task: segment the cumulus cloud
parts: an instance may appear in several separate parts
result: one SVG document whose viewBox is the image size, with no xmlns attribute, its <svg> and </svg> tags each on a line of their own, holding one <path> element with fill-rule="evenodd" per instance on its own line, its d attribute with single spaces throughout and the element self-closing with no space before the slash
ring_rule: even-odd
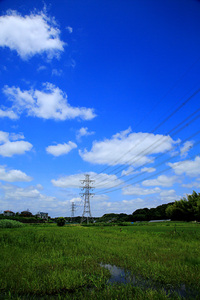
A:
<svg viewBox="0 0 200 300">
<path fill-rule="evenodd" d="M 184 174 L 185 174 L 191 177 L 195 177 L 200 175 L 200 158 L 199 156 L 195 156 L 197 157 L 193 160 L 187 160 L 179 162 L 172 163 L 168 163 L 169 166 L 174 170 L 175 174 L 179 175 Z"/>
<path fill-rule="evenodd" d="M 32 181 L 32 179 L 31 177 L 27 175 L 23 172 L 19 170 L 11 169 L 13 170 L 6 170 L 6 167 L 4 166 L 0 166 L 0 180 L 8 182 L 28 182 Z"/>
<path fill-rule="evenodd" d="M 156 187 L 156 188 L 149 189 L 145 189 L 139 185 L 131 186 L 131 185 L 125 188 L 123 188 L 123 194 L 126 195 L 146 195 L 158 193 L 160 192 L 160 188 Z"/>
<path fill-rule="evenodd" d="M 13 185 L 5 185 L 0 187 L 5 191 L 5 198 L 11 198 L 15 200 L 19 200 L 23 198 L 36 198 L 40 197 L 40 193 L 38 189 L 35 187 L 26 187 L 28 188 L 17 187 Z"/>
<path fill-rule="evenodd" d="M 79 140 L 80 142 L 81 138 L 81 137 L 85 136 L 89 136 L 95 134 L 95 132 L 91 131 L 93 132 L 89 132 L 87 127 L 84 127 L 80 128 L 77 132 L 76 136 L 77 140 Z"/>
<path fill-rule="evenodd" d="M 93 180 L 93 178 L 95 178 L 94 187 L 100 189 L 105 188 L 109 188 L 113 187 L 118 184 L 120 184 L 124 181 L 119 180 L 115 175 L 110 175 L 102 173 L 101 174 L 97 174 L 93 172 L 89 172 L 86 174 L 90 175 L 90 179 Z M 57 187 L 66 188 L 80 188 L 81 184 L 81 181 L 85 179 L 85 173 L 80 173 L 78 174 L 72 175 L 60 177 L 60 178 L 56 180 L 54 179 L 51 180 L 52 184 Z"/>
<path fill-rule="evenodd" d="M 104 201 L 96 201 L 95 198 L 96 197 L 95 195 L 93 199 L 92 197 L 91 206 L 92 214 L 95 216 L 102 216 L 102 215 L 115 212 L 116 213 L 123 213 L 130 214 L 137 209 L 141 207 L 141 205 L 144 205 L 144 201 L 140 198 L 131 199 L 131 200 L 114 201 L 110 201 L 105 199 Z"/>
<path fill-rule="evenodd" d="M 151 133 L 132 133 L 130 128 L 126 130 L 116 134 L 111 137 L 111 139 L 106 139 L 102 141 L 97 141 L 93 142 L 92 148 L 89 152 L 86 148 L 82 152 L 80 149 L 79 153 L 83 160 L 92 163 L 113 165 L 122 164 L 129 164 L 133 166 L 139 166 L 145 163 L 152 162 L 152 155 L 154 154 L 163 153 L 171 150 L 176 142 L 169 136 L 158 135 L 160 134 L 155 135 Z"/>
<path fill-rule="evenodd" d="M 51 210 L 52 214 L 54 211 L 58 206 L 58 200 L 54 197 L 46 195 L 40 192 L 41 188 L 40 185 L 35 186 L 21 187 L 11 184 L 0 184 L 1 193 L 0 200 L 1 207 L 4 209 L 8 209 L 8 208 L 16 212 L 26 210 L 28 207 L 32 213 L 35 213 L 39 211 L 45 211 L 49 213 Z M 61 207 L 58 208 L 61 210 Z"/>
<path fill-rule="evenodd" d="M 10 134 L 7 132 L 0 131 L 0 155 L 6 157 L 11 157 L 16 154 L 18 155 L 23 154 L 27 151 L 30 151 L 32 148 L 32 144 L 31 144 L 28 142 L 21 140 L 17 140 L 15 139 L 20 139 L 20 135 Z M 22 135 L 21 138 L 23 138 Z"/>
<path fill-rule="evenodd" d="M 73 107 L 69 104 L 67 100 L 67 96 L 64 92 L 54 85 L 49 83 L 43 84 L 44 88 L 41 90 L 34 89 L 26 90 L 22 90 L 18 87 L 11 87 L 5 86 L 3 90 L 4 93 L 13 104 L 12 109 L 11 107 L 13 113 L 19 116 L 23 112 L 30 116 L 46 119 L 62 120 L 78 118 L 85 120 L 92 120 L 95 116 L 93 109 L 89 108 L 81 107 Z"/>
<path fill-rule="evenodd" d="M 72 149 L 77 148 L 77 145 L 74 143 L 70 141 L 66 144 L 67 143 L 62 144 L 52 145 L 47 147 L 46 150 L 49 154 L 51 154 L 55 156 L 58 156 L 63 155 L 69 153 Z"/>
<path fill-rule="evenodd" d="M 25 60 L 37 54 L 47 53 L 48 58 L 58 57 L 60 52 L 64 51 L 64 47 L 65 43 L 59 39 L 60 31 L 57 27 L 55 20 L 50 18 L 43 12 L 37 13 L 33 13 L 29 15 L 24 16 L 20 15 L 17 11 L 10 11 L 5 15 L 0 17 L 0 47 L 7 47 L 11 50 L 15 50 L 22 59 Z"/>
<path fill-rule="evenodd" d="M 76 197 L 74 198 L 73 198 L 69 200 L 71 204 L 72 203 L 79 203 L 83 200 L 82 199 L 81 197 Z"/>
<path fill-rule="evenodd" d="M 171 186 L 178 181 L 177 177 L 175 176 L 173 176 L 169 177 L 165 175 L 161 175 L 159 176 L 155 179 L 146 180 L 142 182 L 142 185 L 147 186 L 160 186 L 167 187 Z"/>
</svg>

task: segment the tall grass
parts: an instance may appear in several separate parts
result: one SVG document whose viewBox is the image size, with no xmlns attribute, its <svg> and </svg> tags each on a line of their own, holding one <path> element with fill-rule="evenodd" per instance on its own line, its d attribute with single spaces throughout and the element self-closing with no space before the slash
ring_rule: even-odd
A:
<svg viewBox="0 0 200 300">
<path fill-rule="evenodd" d="M 65 298 L 72 296 L 78 299 L 87 299 L 94 294 L 97 299 L 119 299 L 120 289 L 128 299 L 168 299 L 163 291 L 145 291 L 128 286 L 124 287 L 120 285 L 116 287 L 106 286 L 106 282 L 109 277 L 109 271 L 100 267 L 100 263 L 109 263 L 126 269 L 137 275 L 169 287 L 177 287 L 183 284 L 200 291 L 200 224 L 182 223 L 164 223 L 160 224 L 135 225 L 122 227 L 116 226 L 109 227 L 97 226 L 84 227 L 80 226 L 73 226 L 57 227 L 54 223 L 50 226 L 28 226 L 18 229 L 0 229 L 0 288 L 2 293 L 10 293 L 25 297 L 29 295 L 65 295 Z M 99 297 L 104 294 L 104 298 Z M 156 298 L 159 294 L 161 298 Z"/>
<path fill-rule="evenodd" d="M 1 220 L 0 221 L 0 228 L 19 228 L 24 226 L 25 225 L 19 222 L 14 220 L 3 219 Z"/>
</svg>

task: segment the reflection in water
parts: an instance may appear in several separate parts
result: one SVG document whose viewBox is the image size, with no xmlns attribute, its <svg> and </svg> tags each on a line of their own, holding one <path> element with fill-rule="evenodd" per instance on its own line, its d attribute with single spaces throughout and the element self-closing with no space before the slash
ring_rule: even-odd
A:
<svg viewBox="0 0 200 300">
<path fill-rule="evenodd" d="M 188 288 L 183 284 L 178 288 L 166 288 L 166 286 L 156 283 L 149 279 L 145 280 L 144 278 L 133 275 L 129 271 L 125 271 L 125 270 L 114 265 L 106 264 L 102 264 L 101 262 L 100 266 L 105 268 L 108 269 L 111 275 L 108 281 L 108 284 L 120 283 L 127 284 L 129 283 L 136 287 L 144 288 L 145 289 L 149 288 L 156 289 L 163 289 L 166 293 L 166 295 L 169 295 L 175 292 L 180 296 L 186 299 L 197 299 L 197 298 L 199 294 L 198 292 L 192 289 Z"/>
</svg>

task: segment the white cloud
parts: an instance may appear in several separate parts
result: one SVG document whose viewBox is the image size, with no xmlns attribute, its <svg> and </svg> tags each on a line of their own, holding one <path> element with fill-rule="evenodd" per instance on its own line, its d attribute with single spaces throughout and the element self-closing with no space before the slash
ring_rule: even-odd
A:
<svg viewBox="0 0 200 300">
<path fill-rule="evenodd" d="M 141 172 L 144 172 L 151 173 L 156 171 L 156 169 L 152 167 L 146 168 L 148 167 L 145 167 L 141 169 Z"/>
<path fill-rule="evenodd" d="M 121 174 L 121 176 L 126 176 L 130 175 L 134 173 L 139 173 L 137 172 L 138 171 L 134 172 L 133 173 L 134 169 L 131 165 L 127 170 L 123 170 Z"/>
<path fill-rule="evenodd" d="M 41 186 L 29 186 L 24 188 L 11 184 L 0 184 L 1 194 L 0 199 L 0 203 L 3 210 L 8 209 L 9 209 L 15 212 L 19 212 L 27 209 L 28 207 L 32 213 L 36 213 L 39 211 L 44 211 L 49 213 L 53 213 L 50 215 L 53 215 L 54 211 L 58 206 L 58 200 L 54 197 L 43 194 L 40 192 L 41 188 Z M 62 211 L 62 207 L 59 207 L 60 211 Z"/>
<path fill-rule="evenodd" d="M 184 184 L 182 184 L 182 187 L 189 188 L 200 188 L 200 182 L 197 182 L 195 181 L 190 183 Z"/>
<path fill-rule="evenodd" d="M 38 72 L 43 71 L 47 69 L 47 67 L 43 65 L 40 65 L 37 69 Z"/>
<path fill-rule="evenodd" d="M 0 17 L 0 47 L 7 47 L 11 50 L 15 50 L 21 58 L 25 60 L 37 54 L 47 53 L 48 58 L 57 57 L 61 51 L 64 51 L 64 47 L 65 43 L 59 39 L 60 31 L 56 26 L 55 20 L 51 19 L 43 12 L 37 14 L 33 14 L 27 15 L 23 17 L 16 11 L 10 11 L 8 14 Z"/>
<path fill-rule="evenodd" d="M 84 127 L 80 128 L 77 132 L 76 136 L 77 140 L 78 140 L 82 139 L 80 138 L 84 136 L 89 136 L 95 134 L 95 132 L 89 132 L 87 127 Z"/>
<path fill-rule="evenodd" d="M 32 116 L 41 118 L 45 119 L 64 120 L 69 119 L 80 118 L 84 120 L 92 120 L 95 116 L 93 109 L 89 108 L 81 107 L 71 107 L 67 100 L 67 96 L 64 92 L 54 85 L 49 83 L 45 83 L 43 90 L 31 89 L 22 91 L 19 87 L 11 87 L 5 86 L 3 90 L 4 94 L 13 102 L 12 110 L 18 117 L 21 113 L 25 112 L 28 116 Z"/>
<path fill-rule="evenodd" d="M 200 158 L 199 156 L 195 156 L 197 157 L 192 161 L 193 160 L 187 160 L 179 162 L 173 163 L 168 163 L 169 166 L 174 169 L 175 174 L 180 175 L 184 173 L 189 176 L 192 177 L 199 176 L 200 174 Z"/>
<path fill-rule="evenodd" d="M 0 180 L 8 182 L 28 182 L 32 181 L 32 179 L 31 177 L 27 175 L 23 172 L 19 170 L 5 170 L 7 169 L 3 166 L 0 166 Z"/>
<path fill-rule="evenodd" d="M 123 194 L 126 195 L 146 195 L 158 193 L 160 192 L 160 188 L 156 187 L 157 188 L 147 189 L 143 189 L 145 188 L 138 186 L 140 185 L 131 186 L 131 185 L 125 188 L 123 188 Z"/>
<path fill-rule="evenodd" d="M 73 28 L 71 26 L 67 26 L 66 29 L 69 33 L 72 33 L 73 32 Z"/>
<path fill-rule="evenodd" d="M 130 133 L 131 129 L 129 129 L 116 134 L 111 137 L 111 139 L 106 139 L 102 141 L 97 141 L 93 142 L 93 145 L 91 150 L 84 149 L 83 151 L 79 151 L 80 156 L 86 161 L 92 163 L 113 165 L 122 164 L 129 164 L 135 166 L 139 166 L 145 163 L 152 162 L 153 158 L 151 156 L 154 154 L 163 153 L 172 149 L 176 141 L 172 140 L 169 136 L 158 135 L 160 134 L 155 135 L 151 133 Z"/>
<path fill-rule="evenodd" d="M 193 146 L 194 143 L 190 141 L 186 141 L 188 142 L 185 142 L 183 146 L 180 150 L 181 157 L 186 157 L 189 151 Z"/>
<path fill-rule="evenodd" d="M 93 198 L 92 197 L 91 203 L 91 207 L 92 215 L 95 216 L 101 216 L 105 214 L 112 213 L 121 213 L 132 214 L 132 212 L 141 207 L 142 203 L 144 203 L 143 199 L 137 198 L 129 200 L 115 201 L 110 201 L 105 199 L 104 201 L 96 201 L 95 199 L 96 195 L 93 200 Z"/>
<path fill-rule="evenodd" d="M 66 144 L 67 143 L 62 144 L 52 145 L 47 147 L 46 150 L 49 154 L 51 154 L 55 156 L 58 156 L 63 155 L 69 153 L 72 149 L 77 148 L 77 145 L 74 143 L 70 141 Z"/>
<path fill-rule="evenodd" d="M 82 198 L 80 197 L 74 197 L 76 198 L 72 198 L 70 201 L 70 203 L 72 203 L 79 204 L 82 200 Z"/>
<path fill-rule="evenodd" d="M 166 203 L 173 202 L 180 199 L 182 197 L 177 195 L 176 196 L 176 191 L 172 189 L 170 190 L 163 190 L 160 194 L 160 200 Z"/>
<path fill-rule="evenodd" d="M 19 140 L 16 141 L 16 137 L 18 139 L 20 139 L 20 135 L 10 134 L 6 132 L 0 131 L 0 155 L 6 157 L 11 157 L 16 154 L 18 155 L 23 154 L 27 151 L 30 151 L 32 148 L 32 144 L 29 144 L 31 143 L 25 141 Z M 23 138 L 22 136 L 21 138 Z"/>
<path fill-rule="evenodd" d="M 175 183 L 177 182 L 177 178 L 178 177 L 174 176 L 169 177 L 165 175 L 161 175 L 159 176 L 155 179 L 146 180 L 142 182 L 142 185 L 147 186 L 160 186 L 167 187 L 171 186 Z"/>
<path fill-rule="evenodd" d="M 100 173 L 102 174 L 97 174 L 93 172 L 89 172 L 86 174 L 90 175 L 90 179 L 93 180 L 94 177 L 95 181 L 93 186 L 94 186 L 99 189 L 105 188 L 109 188 L 113 187 L 118 184 L 120 184 L 124 181 L 119 180 L 115 175 L 111 175 Z M 54 179 L 51 180 L 52 184 L 57 187 L 66 188 L 80 188 L 81 184 L 81 181 L 85 179 L 85 173 L 81 173 L 73 175 L 60 177 L 60 178 L 56 180 Z"/>
<path fill-rule="evenodd" d="M 52 71 L 52 75 L 59 76 L 60 76 L 64 73 L 63 72 L 60 68 L 59 70 L 57 69 L 53 69 Z"/>
<path fill-rule="evenodd" d="M 13 109 L 6 109 L 4 110 L 0 109 L 0 118 L 8 117 L 10 119 L 14 120 L 18 118 L 18 115 L 13 111 L 11 110 Z"/>
</svg>

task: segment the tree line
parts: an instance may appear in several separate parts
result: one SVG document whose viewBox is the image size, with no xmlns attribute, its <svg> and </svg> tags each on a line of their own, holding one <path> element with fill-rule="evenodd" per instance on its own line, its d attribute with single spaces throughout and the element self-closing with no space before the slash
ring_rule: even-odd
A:
<svg viewBox="0 0 200 300">
<path fill-rule="evenodd" d="M 148 221 L 153 220 L 170 219 L 176 221 L 200 221 L 200 193 L 193 191 L 192 195 L 188 195 L 177 201 L 166 204 L 161 205 L 156 207 L 157 208 L 153 208 L 147 209 L 149 208 L 138 209 L 132 213 L 132 220 L 135 221 Z"/>
</svg>

